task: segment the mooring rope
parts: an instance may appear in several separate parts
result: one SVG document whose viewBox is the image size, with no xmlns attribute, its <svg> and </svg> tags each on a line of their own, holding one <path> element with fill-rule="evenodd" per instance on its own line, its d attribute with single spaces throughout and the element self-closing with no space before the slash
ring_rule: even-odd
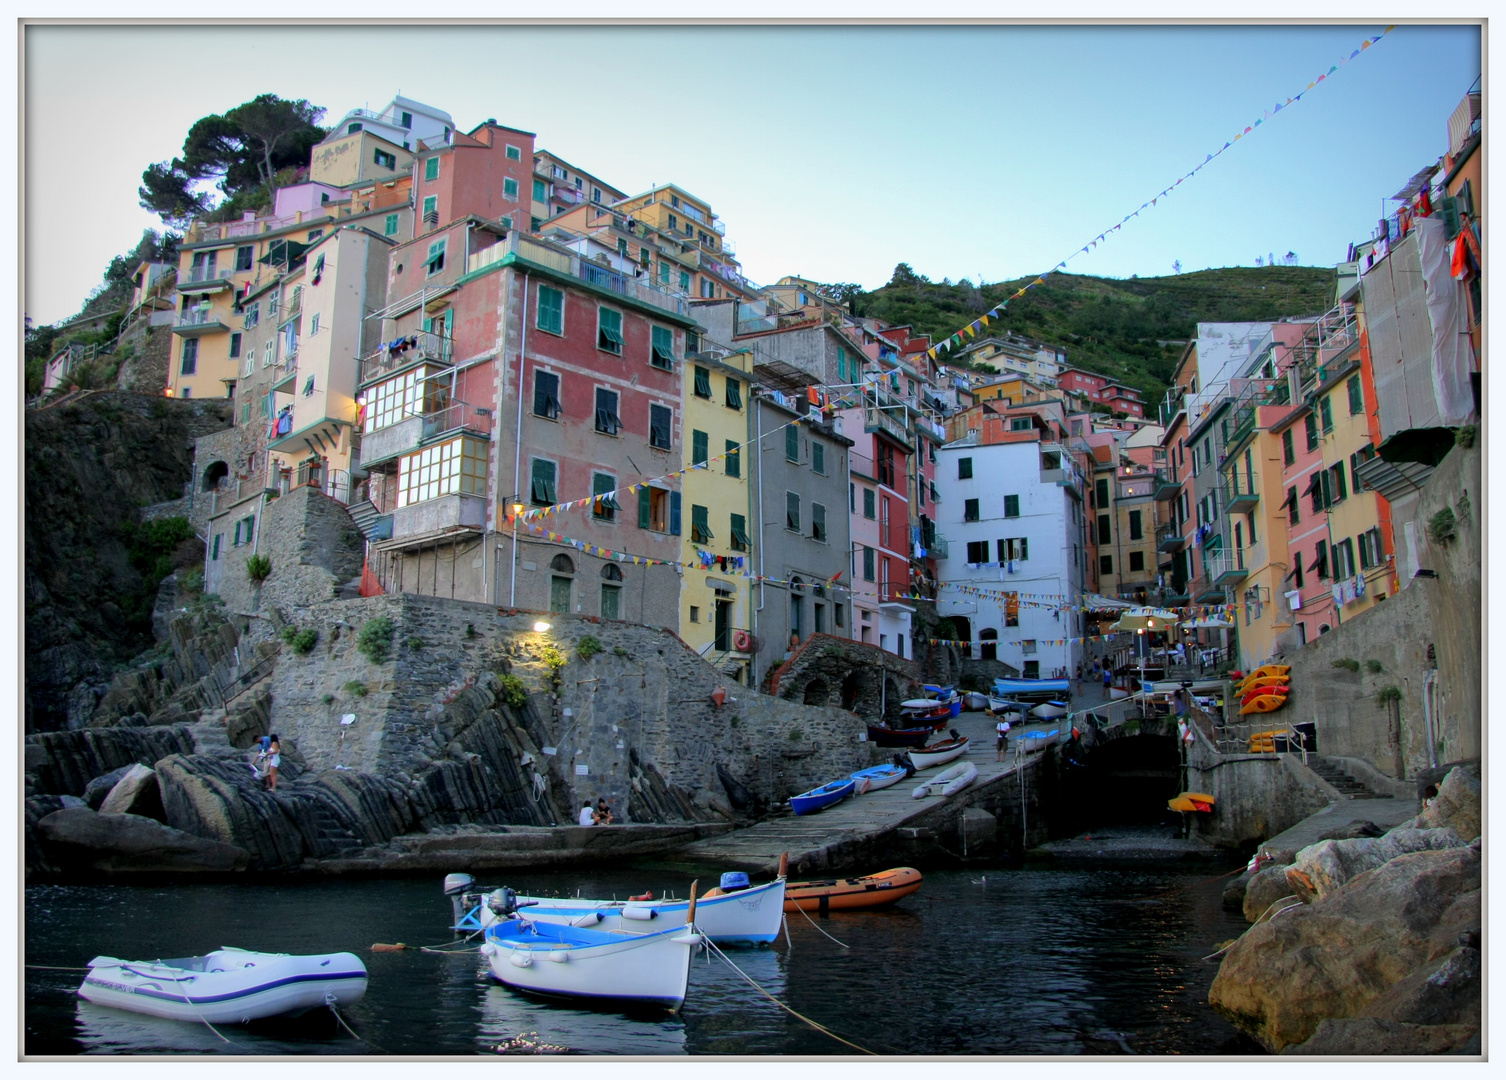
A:
<svg viewBox="0 0 1506 1080">
<path fill-rule="evenodd" d="M 196 1011 L 195 1014 L 216 1036 L 229 1045 L 235 1045 L 215 1028 L 202 1014 Z M 180 986 L 179 990 L 180 994 L 192 1010 L 194 1008 L 194 1004 L 183 989 Z"/>
<path fill-rule="evenodd" d="M 827 938 L 845 949 L 850 948 L 849 946 L 843 943 L 828 933 L 812 920 L 808 913 L 802 907 L 797 904 L 797 908 L 810 924 Z M 786 919 L 786 931 L 788 936 L 787 923 Z"/>
<path fill-rule="evenodd" d="M 1292 894 L 1285 897 L 1280 898 L 1271 904 L 1252 925 L 1252 927 L 1260 924 L 1262 920 L 1269 921 L 1273 920 L 1276 916 L 1288 910 L 1303 906 L 1305 902 L 1300 901 L 1296 904 L 1289 905 L 1271 914 L 1271 909 L 1275 907 L 1279 903 L 1296 898 L 1296 894 Z M 1214 953 L 1202 958 L 1205 961 L 1210 960 L 1229 950 L 1240 938 L 1236 939 Z M 1266 914 L 1270 914 L 1270 919 L 1266 919 Z"/>
<path fill-rule="evenodd" d="M 81 971 L 86 972 L 94 970 L 88 967 L 71 967 L 29 964 L 24 965 L 25 969 L 42 970 L 71 971 Z"/>
<path fill-rule="evenodd" d="M 777 1006 L 824 1034 L 862 1053 L 874 1056 L 880 1056 L 875 1052 L 867 1049 L 842 1037 L 815 1021 L 798 1012 L 772 995 L 729 959 L 710 939 L 706 937 L 705 944 L 746 981 Z"/>
<path fill-rule="evenodd" d="M 363 1041 L 360 1036 L 355 1033 L 344 1020 L 336 1008 L 334 1002 L 328 1000 L 326 1004 L 339 1023 L 351 1036 L 359 1041 Z"/>
</svg>

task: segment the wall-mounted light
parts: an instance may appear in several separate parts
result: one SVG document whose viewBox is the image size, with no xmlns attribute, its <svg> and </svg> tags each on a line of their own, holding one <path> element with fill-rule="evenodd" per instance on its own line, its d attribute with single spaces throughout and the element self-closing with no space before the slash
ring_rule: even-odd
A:
<svg viewBox="0 0 1506 1080">
<path fill-rule="evenodd" d="M 551 625 L 548 621 L 540 620 L 534 623 L 532 628 L 534 632 L 542 633 L 551 630 Z"/>
</svg>

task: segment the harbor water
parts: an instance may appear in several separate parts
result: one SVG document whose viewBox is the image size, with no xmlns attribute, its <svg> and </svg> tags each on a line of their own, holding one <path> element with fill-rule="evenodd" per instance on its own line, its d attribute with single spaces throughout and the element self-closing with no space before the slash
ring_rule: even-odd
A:
<svg viewBox="0 0 1506 1080">
<path fill-rule="evenodd" d="M 598 1054 L 851 1054 L 856 1052 L 782 1009 L 709 950 L 695 959 L 685 1006 L 678 1014 L 639 1015 L 565 1007 L 524 997 L 493 983 L 477 953 L 371 952 L 373 942 L 433 945 L 449 942 L 450 903 L 437 876 L 431 879 L 245 881 L 241 883 L 38 885 L 26 889 L 25 1053 L 31 1055 L 208 1053 L 475 1055 L 520 1035 L 575 1052 Z M 922 890 L 885 910 L 788 917 L 788 935 L 773 947 L 726 949 L 726 957 L 778 1001 L 861 1048 L 883 1054 L 1255 1054 L 1261 1049 L 1211 1012 L 1206 995 L 1217 966 L 1201 959 L 1244 928 L 1243 918 L 1220 907 L 1224 865 L 1121 864 L 1013 868 L 998 866 L 927 872 Z M 367 995 L 340 1011 L 356 1038 L 324 1010 L 304 1019 L 219 1028 L 149 1018 L 82 1002 L 75 995 L 86 961 L 100 954 L 140 960 L 198 954 L 227 945 L 262 951 L 309 953 L 348 950 L 362 957 L 371 975 Z M 657 867 L 568 873 L 511 873 L 481 882 L 537 894 L 624 897 L 646 891 L 686 895 L 690 875 Z"/>
</svg>

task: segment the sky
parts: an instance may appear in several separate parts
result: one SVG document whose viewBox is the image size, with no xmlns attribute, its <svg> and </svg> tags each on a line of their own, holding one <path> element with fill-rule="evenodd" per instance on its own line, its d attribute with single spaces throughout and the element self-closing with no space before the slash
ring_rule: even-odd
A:
<svg viewBox="0 0 1506 1080">
<path fill-rule="evenodd" d="M 396 92 L 449 111 L 463 131 L 488 119 L 537 133 L 537 145 L 631 193 L 671 181 L 712 204 L 752 281 L 769 284 L 786 274 L 879 287 L 901 261 L 933 279 L 1001 280 L 1049 271 L 1384 29 L 1384 23 L 1292 26 L 628 26 L 554 27 L 32 26 L 25 37 L 25 311 L 40 325 L 75 314 L 110 262 L 160 222 L 136 203 L 142 169 L 178 154 L 191 123 L 267 92 L 324 106 L 327 126 L 353 107 L 382 108 Z M 1447 118 L 1481 73 L 1478 27 L 1402 25 L 1239 141 L 1165 199 L 1069 265 L 1070 272 L 1122 278 L 1235 265 L 1294 251 L 1303 265 L 1332 266 L 1372 231 L 1387 198 L 1446 150 Z"/>
</svg>

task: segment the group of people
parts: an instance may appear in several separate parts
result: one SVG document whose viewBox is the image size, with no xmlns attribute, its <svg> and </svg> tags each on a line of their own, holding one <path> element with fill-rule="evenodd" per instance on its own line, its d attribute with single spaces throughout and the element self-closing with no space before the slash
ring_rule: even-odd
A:
<svg viewBox="0 0 1506 1080">
<path fill-rule="evenodd" d="M 280 764 L 280 744 L 278 735 L 273 733 L 261 737 L 258 752 L 251 766 L 253 773 L 263 780 L 266 790 L 276 790 L 278 771 Z"/>
<path fill-rule="evenodd" d="M 582 826 L 609 825 L 614 822 L 614 815 L 605 800 L 601 798 L 595 806 L 588 800 L 584 802 L 578 817 L 578 824 Z"/>
</svg>

